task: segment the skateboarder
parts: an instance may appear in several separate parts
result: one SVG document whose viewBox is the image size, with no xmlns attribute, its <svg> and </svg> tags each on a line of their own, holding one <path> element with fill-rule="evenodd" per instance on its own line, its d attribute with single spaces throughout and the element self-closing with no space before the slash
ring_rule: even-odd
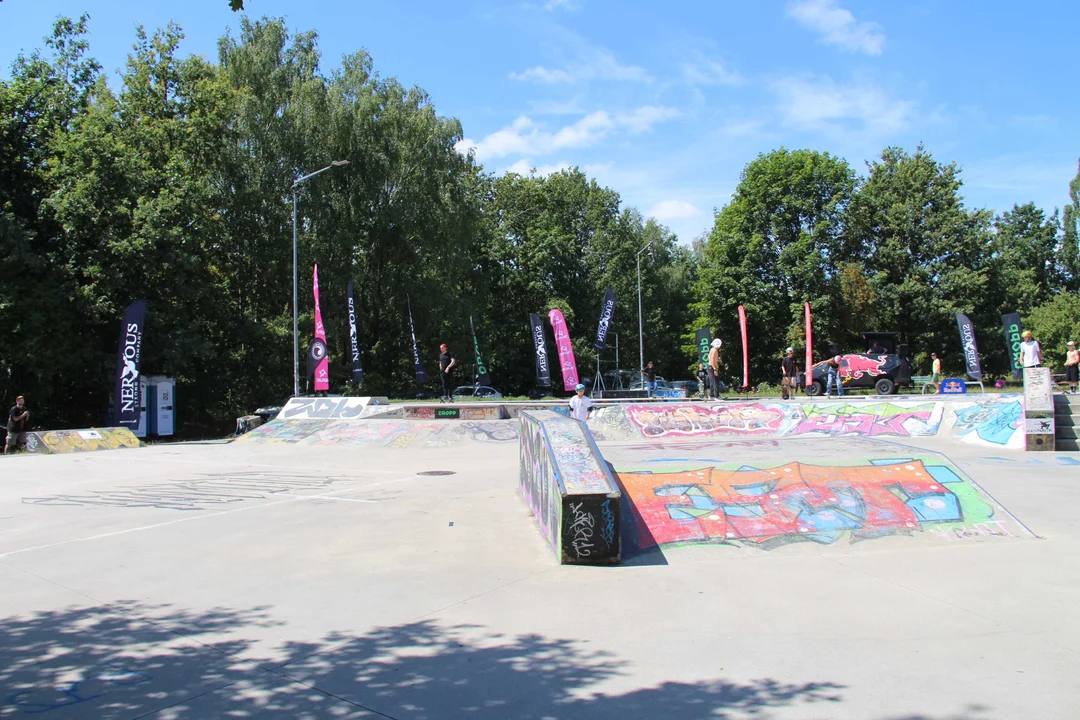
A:
<svg viewBox="0 0 1080 720">
<path fill-rule="evenodd" d="M 26 447 L 26 429 L 28 422 L 29 412 L 25 406 L 24 396 L 17 396 L 15 405 L 10 409 L 6 427 L 7 431 L 7 436 L 4 449 L 4 454 L 13 453 L 21 446 Z"/>
<path fill-rule="evenodd" d="M 1066 381 L 1069 386 L 1069 393 L 1076 394 L 1078 382 L 1080 382 L 1080 351 L 1078 351 L 1074 341 L 1067 342 L 1067 353 L 1065 365 L 1066 373 Z"/>
<path fill-rule="evenodd" d="M 575 395 L 570 399 L 569 403 L 571 410 L 571 417 L 577 421 L 586 422 L 593 406 L 591 399 L 585 395 L 585 385 L 578 383 L 575 388 Z"/>
<path fill-rule="evenodd" d="M 796 361 L 794 357 L 794 347 L 787 347 L 785 356 L 782 360 L 781 371 L 782 369 L 782 398 L 786 400 L 794 396 L 795 390 L 797 386 L 797 377 L 798 373 Z"/>
<path fill-rule="evenodd" d="M 828 398 L 831 394 L 831 387 L 835 381 L 838 397 L 843 397 L 843 393 L 842 382 L 839 373 L 841 365 L 842 357 L 838 355 L 827 361 L 827 380 L 825 397 Z"/>
<path fill-rule="evenodd" d="M 440 345 L 439 367 L 440 371 L 440 377 L 442 388 L 442 395 L 441 400 L 444 402 L 452 402 L 453 377 L 452 373 L 456 362 L 452 354 L 448 349 L 448 347 L 445 343 Z"/>
<path fill-rule="evenodd" d="M 720 364 L 719 353 L 722 346 L 722 339 L 716 338 L 712 341 L 708 359 L 709 366 L 708 368 L 711 382 L 713 397 L 715 399 L 719 398 L 720 392 L 720 387 L 719 370 Z"/>
</svg>

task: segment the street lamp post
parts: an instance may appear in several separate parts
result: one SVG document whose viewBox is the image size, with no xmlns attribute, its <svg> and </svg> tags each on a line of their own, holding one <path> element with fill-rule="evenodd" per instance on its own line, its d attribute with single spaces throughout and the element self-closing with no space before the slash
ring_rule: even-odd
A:
<svg viewBox="0 0 1080 720">
<path fill-rule="evenodd" d="M 293 320 L 294 358 L 294 397 L 299 396 L 299 345 L 298 322 L 298 190 L 301 183 L 313 177 L 334 167 L 349 165 L 349 160 L 333 161 L 330 165 L 312 173 L 297 178 L 292 185 L 293 207 Z"/>
<path fill-rule="evenodd" d="M 640 259 L 642 254 L 651 247 L 652 241 L 650 240 L 637 254 L 638 303 L 639 327 L 639 375 L 644 366 L 643 335 L 642 307 L 641 280 Z"/>
</svg>

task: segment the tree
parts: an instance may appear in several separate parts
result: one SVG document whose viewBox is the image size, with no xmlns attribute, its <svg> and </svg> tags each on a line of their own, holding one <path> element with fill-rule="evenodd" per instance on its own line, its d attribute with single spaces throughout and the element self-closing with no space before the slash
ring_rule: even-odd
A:
<svg viewBox="0 0 1080 720">
<path fill-rule="evenodd" d="M 1050 300 L 1032 310 L 1025 320 L 1025 327 L 1032 330 L 1043 351 L 1044 365 L 1052 367 L 1063 367 L 1068 341 L 1080 342 L 1080 297 L 1073 293 L 1066 292 L 1057 295 Z"/>
<path fill-rule="evenodd" d="M 875 294 L 876 316 L 883 329 L 897 331 L 911 346 L 920 362 L 932 351 L 950 350 L 955 356 L 961 352 L 954 317 L 956 312 L 972 313 L 981 306 L 988 279 L 992 236 L 989 230 L 990 214 L 982 210 L 968 211 L 963 204 L 959 169 L 953 164 L 940 164 L 920 145 L 912 155 L 899 148 L 886 148 L 879 160 L 869 164 L 869 176 L 862 181 L 849 207 L 845 232 L 846 246 L 865 251 L 864 265 Z"/>
<path fill-rule="evenodd" d="M 1078 162 L 1078 172 L 1069 185 L 1069 192 L 1070 202 L 1065 205 L 1063 215 L 1062 263 L 1067 277 L 1067 287 L 1072 292 L 1080 292 L 1080 162 Z"/>
<path fill-rule="evenodd" d="M 856 256 L 858 244 L 843 236 L 844 212 L 855 188 L 855 174 L 845 160 L 817 151 L 782 149 L 760 156 L 745 167 L 732 201 L 718 213 L 706 245 L 695 292 L 698 317 L 724 340 L 726 364 L 735 368 L 734 358 L 740 351 L 736 307 L 744 304 L 748 315 L 752 371 L 754 377 L 772 377 L 792 328 L 801 324 L 804 302 L 812 301 L 822 340 L 841 331 L 838 276 L 840 264 Z"/>
</svg>

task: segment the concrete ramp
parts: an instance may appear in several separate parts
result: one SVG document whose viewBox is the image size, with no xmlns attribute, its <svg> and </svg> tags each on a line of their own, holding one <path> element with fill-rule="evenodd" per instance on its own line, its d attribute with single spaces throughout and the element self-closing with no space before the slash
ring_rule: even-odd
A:
<svg viewBox="0 0 1080 720">
<path fill-rule="evenodd" d="M 277 419 L 237 438 L 233 443 L 295 444 L 321 446 L 375 446 L 396 449 L 423 447 L 444 447 L 467 443 L 517 443 L 518 437 L 518 421 L 502 420 L 418 420 L 403 418 L 368 417 L 359 419 L 332 420 L 315 418 L 288 420 Z"/>
<path fill-rule="evenodd" d="M 769 399 L 748 402 L 621 404 L 598 409 L 588 423 L 598 442 L 642 441 L 664 442 L 729 438 L 779 438 L 812 437 L 823 438 L 856 437 L 897 439 L 910 438 L 932 438 L 986 447 L 1020 449 L 1024 447 L 1023 397 L 1019 395 L 967 395 L 959 399 L 937 396 L 908 396 L 785 401 Z"/>
<path fill-rule="evenodd" d="M 98 451 L 140 447 L 140 442 L 130 429 L 121 427 L 111 428 L 92 428 L 69 430 L 38 431 L 27 433 L 26 447 L 28 452 L 40 454 L 61 454 Z"/>
</svg>

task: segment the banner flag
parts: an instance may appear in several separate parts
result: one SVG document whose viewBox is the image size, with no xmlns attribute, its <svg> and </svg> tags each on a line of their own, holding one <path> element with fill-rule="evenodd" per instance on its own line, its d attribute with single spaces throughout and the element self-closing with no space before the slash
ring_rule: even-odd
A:
<svg viewBox="0 0 1080 720">
<path fill-rule="evenodd" d="M 711 334 L 708 328 L 703 328 L 695 331 L 695 344 L 700 364 L 704 365 L 708 369 L 708 357 L 711 346 Z"/>
<path fill-rule="evenodd" d="M 805 383 L 806 387 L 810 387 L 813 381 L 812 374 L 813 361 L 812 346 L 812 330 L 811 307 L 809 302 L 805 302 L 805 333 L 806 337 L 805 360 Z"/>
<path fill-rule="evenodd" d="M 470 314 L 470 328 L 472 332 L 474 342 L 476 374 L 476 381 L 479 385 L 486 386 L 490 386 L 491 382 L 488 370 L 482 359 L 478 341 L 475 330 L 472 317 Z"/>
<path fill-rule="evenodd" d="M 975 337 L 974 326 L 966 315 L 958 313 L 956 317 L 959 330 L 966 363 L 968 376 L 974 380 L 982 380 L 982 374 Z"/>
<path fill-rule="evenodd" d="M 1020 380 L 1023 374 L 1023 367 L 1020 358 L 1023 328 L 1019 312 L 1002 315 L 1007 349 L 1007 355 L 1013 379 Z"/>
<path fill-rule="evenodd" d="M 747 320 L 744 306 L 738 305 L 738 311 L 743 350 L 743 387 L 749 387 L 748 360 Z"/>
<path fill-rule="evenodd" d="M 606 340 L 614 314 L 616 302 L 616 297 L 613 289 L 609 286 L 605 292 L 594 348 L 599 351 L 606 349 Z"/>
<path fill-rule="evenodd" d="M 557 309 L 551 309 L 548 314 L 554 331 L 563 379 L 564 390 L 572 392 L 579 381 L 576 363 L 571 342 L 563 313 Z"/>
<path fill-rule="evenodd" d="M 537 385 L 541 387 L 551 387 L 551 377 L 543 321 L 537 314 L 529 314 L 531 333 L 534 345 Z"/>
<path fill-rule="evenodd" d="M 126 310 L 123 319 L 119 341 L 116 370 L 114 425 L 132 428 L 138 427 L 143 401 L 140 379 L 141 367 L 141 350 L 147 301 L 142 298 L 131 303 Z"/>
<path fill-rule="evenodd" d="M 354 282 L 350 278 L 347 288 L 348 318 L 349 327 L 350 345 L 351 377 L 352 381 L 356 383 L 361 383 L 363 379 L 363 374 L 360 355 L 356 322 L 356 313 L 354 297 Z"/>
<path fill-rule="evenodd" d="M 418 351 L 411 309 L 411 300 L 407 295 L 408 312 L 414 359 L 414 370 L 417 385 L 425 385 L 428 381 L 428 375 L 421 361 Z"/>
<path fill-rule="evenodd" d="M 318 355 L 314 370 L 314 392 L 329 391 L 328 356 L 326 350 L 326 335 L 321 315 L 319 295 L 319 289 L 317 269 L 317 264 L 315 264 L 313 274 L 313 290 L 315 306 L 315 340 L 313 345 L 321 344 L 321 348 L 317 348 L 314 352 Z"/>
</svg>

